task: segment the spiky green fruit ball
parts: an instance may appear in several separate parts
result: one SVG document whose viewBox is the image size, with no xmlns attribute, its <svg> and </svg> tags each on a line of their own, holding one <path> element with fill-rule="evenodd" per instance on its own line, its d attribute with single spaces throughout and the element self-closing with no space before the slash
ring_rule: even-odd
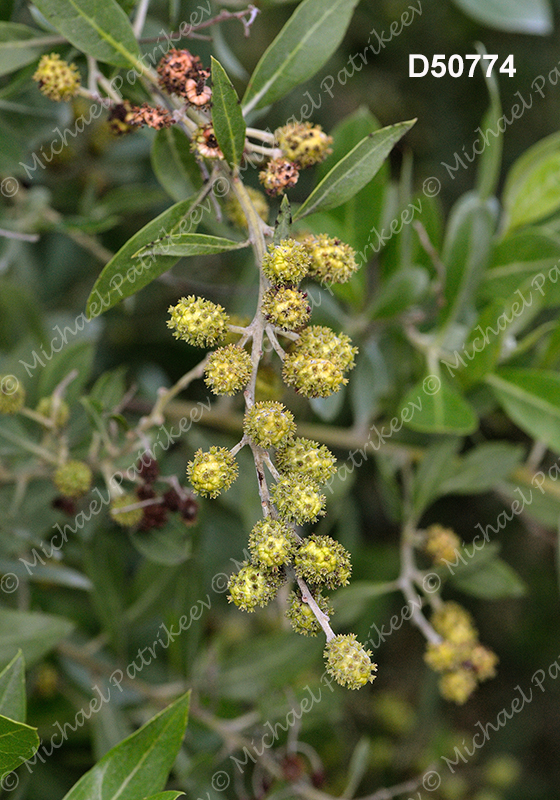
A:
<svg viewBox="0 0 560 800">
<path fill-rule="evenodd" d="M 36 71 L 32 77 L 38 82 L 40 91 L 47 97 L 54 101 L 68 101 L 77 94 L 80 87 L 80 77 L 76 64 L 69 64 L 56 53 L 42 55 Z"/>
<path fill-rule="evenodd" d="M 242 348 L 234 344 L 230 344 L 214 351 L 210 356 L 205 369 L 205 382 L 216 395 L 232 395 L 244 389 L 250 379 L 252 368 L 251 355 Z"/>
<path fill-rule="evenodd" d="M 70 498 L 77 498 L 82 496 L 90 490 L 93 477 L 92 472 L 89 466 L 83 462 L 76 460 L 71 460 L 56 470 L 53 477 L 54 484 L 61 494 Z"/>
<path fill-rule="evenodd" d="M 13 375 L 10 374 L 6 375 L 0 375 L 0 414 L 12 415 L 18 413 L 24 405 L 26 396 L 25 390 L 20 381 Z"/>
<path fill-rule="evenodd" d="M 303 242 L 311 257 L 312 261 L 308 276 L 317 280 L 322 284 L 343 283 L 347 282 L 354 273 L 358 270 L 359 266 L 356 261 L 356 251 L 349 245 L 338 239 L 322 234 L 306 238 Z"/>
<path fill-rule="evenodd" d="M 238 473 L 238 466 L 233 455 L 227 448 L 212 446 L 209 451 L 198 450 L 195 454 L 192 461 L 188 462 L 187 475 L 194 491 L 198 494 L 212 498 L 217 497 L 221 491 L 229 489 L 237 477 Z"/>
<path fill-rule="evenodd" d="M 288 607 L 286 611 L 286 616 L 289 620 L 293 629 L 300 634 L 308 636 L 316 636 L 321 627 L 308 603 L 303 601 L 300 592 L 293 592 L 289 595 L 288 602 Z M 329 617 L 333 612 L 333 608 L 328 599 L 318 593 L 314 598 L 321 611 Z"/>
<path fill-rule="evenodd" d="M 247 229 L 247 220 L 241 205 L 233 192 L 229 196 L 226 202 L 226 213 L 231 222 L 237 227 L 243 229 Z M 269 210 L 269 206 L 264 194 L 258 190 L 251 187 L 245 187 L 253 205 L 257 213 L 264 222 L 268 222 Z"/>
<path fill-rule="evenodd" d="M 275 597 L 280 586 L 285 580 L 284 576 L 277 570 L 273 570 L 260 565 L 244 562 L 239 572 L 231 576 L 228 585 L 229 591 L 228 602 L 232 602 L 241 609 L 250 612 L 254 612 L 257 606 L 264 606 Z"/>
<path fill-rule="evenodd" d="M 306 168 L 323 161 L 332 151 L 330 147 L 333 139 L 325 133 L 320 125 L 315 125 L 310 122 L 296 122 L 287 124 L 275 130 L 275 136 L 278 146 L 286 157 L 302 168 Z"/>
<path fill-rule="evenodd" d="M 345 378 L 342 369 L 330 360 L 312 357 L 302 352 L 294 352 L 286 355 L 283 364 L 282 376 L 285 383 L 293 388 L 301 395 L 312 398 L 327 397 L 338 391 L 344 385 L 348 383 L 348 379 Z"/>
<path fill-rule="evenodd" d="M 282 519 L 288 522 L 293 522 L 299 525 L 314 521 L 325 513 L 326 497 L 320 493 L 319 488 L 315 482 L 302 475 L 290 475 L 283 478 L 271 487 L 271 496 Z"/>
<path fill-rule="evenodd" d="M 337 635 L 326 644 L 324 651 L 327 671 L 341 686 L 346 686 L 350 689 L 357 689 L 374 680 L 376 676 L 372 674 L 377 670 L 377 665 L 371 662 L 371 651 L 364 649 L 353 633 L 347 635 Z"/>
<path fill-rule="evenodd" d="M 301 332 L 300 336 L 294 347 L 294 352 L 302 353 L 315 358 L 327 360 L 335 364 L 344 372 L 352 369 L 355 365 L 355 356 L 358 352 L 358 348 L 352 346 L 350 337 L 343 333 L 335 334 L 333 330 L 325 326 L 310 326 Z"/>
<path fill-rule="evenodd" d="M 314 585 L 324 585 L 332 589 L 348 583 L 351 572 L 350 556 L 347 550 L 338 542 L 328 536 L 313 534 L 305 538 L 296 552 L 294 560 L 296 574 Z"/>
<path fill-rule="evenodd" d="M 191 296 L 181 298 L 176 306 L 170 306 L 168 310 L 172 318 L 167 322 L 167 326 L 173 330 L 173 335 L 177 338 L 199 347 L 212 346 L 224 339 L 228 332 L 228 316 L 222 306 L 200 297 Z"/>
<path fill-rule="evenodd" d="M 294 440 L 280 446 L 276 453 L 276 466 L 282 474 L 298 473 L 305 476 L 318 484 L 325 484 L 336 472 L 336 458 L 326 446 L 305 438 L 299 437 Z"/>
<path fill-rule="evenodd" d="M 284 286 L 271 288 L 264 293 L 262 304 L 262 312 L 266 319 L 275 326 L 283 330 L 298 331 L 308 323 L 312 311 L 307 300 L 307 294 L 293 288 Z"/>
<path fill-rule="evenodd" d="M 275 285 L 297 285 L 308 272 L 311 261 L 310 257 L 305 246 L 293 239 L 283 239 L 278 245 L 270 244 L 262 262 L 262 269 L 267 278 Z"/>
<path fill-rule="evenodd" d="M 138 504 L 138 499 L 136 495 L 131 493 L 127 493 L 115 498 L 111 502 L 110 511 L 110 515 L 116 523 L 123 527 L 132 527 L 138 524 L 142 519 L 144 513 L 142 508 L 127 508 Z"/>
<path fill-rule="evenodd" d="M 57 428 L 63 428 L 67 423 L 70 416 L 70 410 L 68 404 L 60 397 L 50 396 L 41 398 L 36 408 L 37 412 L 48 419 L 52 419 Z"/>
<path fill-rule="evenodd" d="M 274 401 L 261 401 L 254 404 L 245 414 L 243 425 L 244 433 L 250 437 L 256 445 L 266 448 L 279 445 L 283 441 L 292 437 L 296 429 L 293 414 L 281 403 Z"/>
<path fill-rule="evenodd" d="M 249 550 L 251 554 L 253 563 L 272 568 L 277 568 L 291 561 L 297 545 L 297 538 L 293 530 L 286 524 L 276 520 L 264 519 L 256 523 L 251 532 L 249 539 Z"/>
</svg>

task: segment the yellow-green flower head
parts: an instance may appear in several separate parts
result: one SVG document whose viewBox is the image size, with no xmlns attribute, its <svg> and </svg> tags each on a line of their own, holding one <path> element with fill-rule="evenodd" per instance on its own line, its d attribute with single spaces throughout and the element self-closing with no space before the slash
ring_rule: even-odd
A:
<svg viewBox="0 0 560 800">
<path fill-rule="evenodd" d="M 252 364 L 250 354 L 242 348 L 234 344 L 230 344 L 224 347 L 219 348 L 210 355 L 205 371 L 205 382 L 216 395 L 233 395 L 245 388 L 251 376 Z"/>
<path fill-rule="evenodd" d="M 181 298 L 176 306 L 170 306 L 168 310 L 172 318 L 167 322 L 167 326 L 174 331 L 174 336 L 196 346 L 212 346 L 224 339 L 228 332 L 228 325 L 229 319 L 223 307 L 200 297 L 191 296 Z"/>
<path fill-rule="evenodd" d="M 336 472 L 336 458 L 326 446 L 305 438 L 297 437 L 295 441 L 284 444 L 276 452 L 276 464 L 279 471 L 283 474 L 297 473 L 305 476 L 319 484 L 325 484 Z"/>
<path fill-rule="evenodd" d="M 344 372 L 352 369 L 355 365 L 354 357 L 358 352 L 358 348 L 352 346 L 351 339 L 345 333 L 336 334 L 329 328 L 325 326 L 310 326 L 301 332 L 300 336 L 294 347 L 294 352 L 301 353 L 320 359 L 324 359 L 333 362 Z"/>
<path fill-rule="evenodd" d="M 471 671 L 467 669 L 460 669 L 448 672 L 441 677 L 439 681 L 439 690 L 442 697 L 459 705 L 463 705 L 470 696 L 475 691 L 477 684 L 476 679 Z"/>
<path fill-rule="evenodd" d="M 241 205 L 236 197 L 232 192 L 227 199 L 225 208 L 228 219 L 237 227 L 241 229 L 247 229 L 247 221 Z M 251 187 L 245 187 L 253 205 L 257 213 L 264 222 L 268 222 L 269 212 L 269 208 L 268 203 L 264 194 L 258 190 Z"/>
<path fill-rule="evenodd" d="M 313 534 L 306 538 L 297 550 L 294 561 L 296 574 L 312 584 L 319 585 L 324 585 L 332 589 L 348 583 L 351 572 L 350 554 L 341 544 L 330 537 Z"/>
<path fill-rule="evenodd" d="M 73 498 L 78 498 L 88 492 L 91 486 L 93 476 L 91 470 L 88 465 L 83 462 L 76 460 L 71 460 L 56 470 L 53 477 L 54 483 L 59 492 L 66 497 Z"/>
<path fill-rule="evenodd" d="M 282 286 L 271 288 L 265 292 L 262 304 L 262 312 L 266 319 L 275 326 L 283 330 L 298 331 L 308 323 L 312 311 L 307 300 L 307 294 L 291 287 Z"/>
<path fill-rule="evenodd" d="M 324 650 L 327 671 L 341 686 L 346 686 L 350 689 L 357 689 L 374 680 L 376 676 L 372 674 L 377 670 L 377 665 L 371 662 L 371 651 L 366 651 L 358 641 L 354 633 L 346 635 L 338 635 L 328 642 Z"/>
<path fill-rule="evenodd" d="M 209 451 L 198 450 L 195 454 L 193 460 L 188 463 L 187 475 L 195 493 L 212 498 L 217 497 L 221 491 L 229 489 L 237 477 L 238 473 L 238 466 L 233 455 L 227 448 L 212 446 Z"/>
<path fill-rule="evenodd" d="M 18 413 L 24 405 L 26 395 L 25 390 L 20 381 L 13 375 L 10 374 L 6 375 L 0 375 L 0 414 L 12 415 Z"/>
<path fill-rule="evenodd" d="M 311 265 L 308 276 L 317 280 L 321 283 L 329 285 L 333 283 L 343 284 L 349 280 L 359 267 L 356 261 L 356 252 L 351 246 L 336 238 L 332 238 L 323 233 L 317 236 L 310 236 L 303 241 L 312 259 Z"/>
<path fill-rule="evenodd" d="M 309 122 L 290 123 L 276 130 L 275 137 L 278 145 L 288 159 L 298 164 L 302 168 L 306 168 L 323 161 L 332 151 L 330 147 L 334 139 L 323 132 L 321 125 L 315 125 Z"/>
<path fill-rule="evenodd" d="M 320 625 L 307 602 L 303 602 L 300 592 L 293 592 L 289 595 L 288 602 L 288 607 L 286 611 L 286 616 L 289 620 L 293 629 L 300 634 L 308 636 L 316 636 L 321 629 Z M 333 608 L 328 599 L 318 593 L 314 598 L 321 611 L 329 617 L 333 612 Z"/>
<path fill-rule="evenodd" d="M 144 513 L 142 508 L 128 508 L 128 507 L 137 505 L 139 501 L 135 494 L 131 493 L 126 493 L 112 500 L 110 508 L 110 515 L 114 521 L 123 527 L 132 527 L 138 524 L 142 519 Z"/>
<path fill-rule="evenodd" d="M 291 475 L 283 478 L 271 487 L 271 496 L 282 519 L 288 522 L 293 522 L 300 525 L 305 523 L 314 521 L 325 514 L 326 497 L 320 493 L 318 485 L 305 476 L 297 475 Z"/>
<path fill-rule="evenodd" d="M 245 414 L 243 425 L 243 431 L 259 446 L 266 448 L 277 446 L 285 440 L 292 437 L 296 429 L 293 414 L 281 403 L 274 401 L 261 401 L 254 404 Z"/>
<path fill-rule="evenodd" d="M 424 658 L 426 664 L 432 669 L 437 672 L 443 672 L 453 670 L 459 667 L 462 663 L 470 650 L 469 645 L 458 645 L 446 640 L 439 643 L 428 643 L 427 649 Z"/>
<path fill-rule="evenodd" d="M 282 377 L 286 384 L 293 387 L 297 392 L 307 397 L 327 397 L 339 390 L 341 386 L 347 384 L 349 380 L 344 377 L 342 369 L 330 360 L 312 357 L 304 353 L 295 352 L 287 355 L 284 360 Z"/>
<path fill-rule="evenodd" d="M 286 524 L 276 520 L 265 519 L 256 523 L 251 532 L 249 539 L 249 550 L 251 554 L 253 563 L 270 568 L 277 568 L 290 562 L 294 554 L 297 542 L 297 538 L 293 530 Z"/>
<path fill-rule="evenodd" d="M 475 671 L 477 679 L 481 682 L 494 677 L 496 673 L 496 666 L 498 662 L 498 657 L 494 652 L 480 644 L 476 644 L 470 651 L 468 660 Z"/>
<path fill-rule="evenodd" d="M 263 272 L 273 285 L 297 285 L 307 273 L 311 263 L 311 259 L 304 245 L 293 239 L 283 239 L 278 245 L 270 244 L 262 262 Z"/>
<path fill-rule="evenodd" d="M 457 554 L 461 547 L 461 542 L 459 538 L 452 529 L 446 528 L 438 524 L 433 524 L 426 531 L 426 539 L 424 547 L 425 551 L 432 559 L 435 564 L 442 564 L 448 562 L 455 562 L 457 558 Z"/>
<path fill-rule="evenodd" d="M 431 622 L 436 631 L 445 639 L 454 644 L 475 644 L 478 635 L 471 616 L 463 607 L 454 602 L 446 602 L 432 615 Z"/>
<path fill-rule="evenodd" d="M 38 82 L 40 91 L 47 97 L 54 101 L 68 101 L 77 94 L 80 87 L 80 78 L 78 70 L 75 64 L 69 64 L 56 53 L 42 55 L 36 71 L 32 79 Z"/>
<path fill-rule="evenodd" d="M 228 601 L 233 603 L 241 609 L 250 612 L 254 612 L 257 606 L 264 606 L 275 597 L 279 588 L 286 578 L 278 571 L 261 566 L 244 562 L 239 572 L 231 576 L 228 585 L 229 590 Z"/>
<path fill-rule="evenodd" d="M 41 398 L 35 410 L 43 416 L 52 420 L 57 428 L 63 428 L 67 423 L 70 416 L 70 410 L 68 404 L 60 397 L 50 396 Z"/>
</svg>

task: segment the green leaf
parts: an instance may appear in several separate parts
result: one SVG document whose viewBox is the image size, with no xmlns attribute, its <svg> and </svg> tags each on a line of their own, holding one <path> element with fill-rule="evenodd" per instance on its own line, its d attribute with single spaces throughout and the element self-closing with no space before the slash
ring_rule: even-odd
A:
<svg viewBox="0 0 560 800">
<path fill-rule="evenodd" d="M 555 267 L 560 260 L 560 238 L 543 228 L 530 227 L 519 231 L 512 232 L 494 246 L 487 271 L 484 276 L 480 291 L 481 295 L 486 299 L 504 298 L 518 290 L 522 283 L 533 279 L 534 283 L 528 287 L 532 296 L 537 292 L 548 300 L 548 295 L 554 295 L 554 286 L 546 278 L 547 272 Z M 544 279 L 537 278 L 538 273 L 543 273 Z"/>
<path fill-rule="evenodd" d="M 468 452 L 460 461 L 451 477 L 445 479 L 440 487 L 440 495 L 447 494 L 471 494 L 488 492 L 499 483 L 507 479 L 523 458 L 524 452 L 523 446 L 509 444 L 505 442 L 490 442 L 482 444 Z"/>
<path fill-rule="evenodd" d="M 549 215 L 560 207 L 560 185 L 557 178 L 560 165 L 560 133 L 557 132 L 541 140 L 527 150 L 523 154 L 512 166 L 506 178 L 503 194 L 503 203 L 508 222 L 506 232 Z"/>
<path fill-rule="evenodd" d="M 519 597 L 525 595 L 527 591 L 526 586 L 516 572 L 502 559 L 497 558 L 483 563 L 472 563 L 451 578 L 450 582 L 454 587 L 467 594 L 484 599 L 490 599 L 494 600 L 506 598 Z"/>
<path fill-rule="evenodd" d="M 445 266 L 445 276 L 444 295 L 446 303 L 440 315 L 440 324 L 449 326 L 453 322 L 472 318 L 474 310 L 474 299 L 477 288 L 488 262 L 495 225 L 496 215 L 495 203 L 490 200 L 483 201 L 476 193 L 467 193 L 461 197 L 452 210 L 448 224 L 442 255 L 442 260 Z"/>
<path fill-rule="evenodd" d="M 14 720 L 24 723 L 26 716 L 25 666 L 24 658 L 20 649 L 17 653 L 0 674 L 0 714 Z"/>
<path fill-rule="evenodd" d="M 138 67 L 139 48 L 129 21 L 126 15 L 115 0 L 95 0 L 95 4 L 89 0 L 35 0 L 35 4 L 51 25 L 78 49 L 99 60 L 120 67 Z"/>
<path fill-rule="evenodd" d="M 4 776 L 32 757 L 39 746 L 40 742 L 36 729 L 24 724 L 0 715 L 0 776 Z"/>
<path fill-rule="evenodd" d="M 110 751 L 72 787 L 62 800 L 137 800 L 162 791 L 181 745 L 186 729 L 190 692 L 181 697 L 149 721 L 141 728 Z"/>
<path fill-rule="evenodd" d="M 243 101 L 246 113 L 253 108 L 260 108 L 284 96 L 299 84 L 315 75 L 337 49 L 345 33 L 358 0 L 303 0 L 280 32 L 258 62 L 247 88 Z"/>
<path fill-rule="evenodd" d="M 0 663 L 8 663 L 21 649 L 27 665 L 36 662 L 52 649 L 58 642 L 68 636 L 74 626 L 71 621 L 62 617 L 47 614 L 10 610 L 4 608 L 0 612 Z"/>
<path fill-rule="evenodd" d="M 140 554 L 154 562 L 166 565 L 173 565 L 182 563 L 189 558 L 192 550 L 191 539 L 188 530 L 180 519 L 173 518 L 162 528 L 149 531 L 141 531 L 131 532 L 130 536 L 133 544 Z"/>
<path fill-rule="evenodd" d="M 395 591 L 395 585 L 391 582 L 354 581 L 342 592 L 337 593 L 332 597 L 333 606 L 335 610 L 338 623 L 343 626 L 359 618 L 364 612 L 369 602 L 375 598 L 389 593 Z"/>
<path fill-rule="evenodd" d="M 194 155 L 190 149 L 190 141 L 181 129 L 176 126 L 172 126 L 157 132 L 154 138 L 151 151 L 151 164 L 157 179 L 166 192 L 177 202 L 188 199 L 200 188 L 201 182 L 200 171 L 196 163 Z"/>
<path fill-rule="evenodd" d="M 287 195 L 284 195 L 281 202 L 278 214 L 276 219 L 273 240 L 273 244 L 278 245 L 284 239 L 289 238 L 292 224 L 292 215 L 290 203 Z"/>
<path fill-rule="evenodd" d="M 414 124 L 415 119 L 383 128 L 370 134 L 360 142 L 343 158 L 339 161 L 321 181 L 298 210 L 293 219 L 300 219 L 310 214 L 335 208 L 351 198 L 375 176 L 393 147 Z"/>
<path fill-rule="evenodd" d="M 178 797 L 184 796 L 185 793 L 180 791 L 165 791 L 152 795 L 148 798 L 145 798 L 145 800 L 177 800 Z"/>
<path fill-rule="evenodd" d="M 377 294 L 370 313 L 372 319 L 379 319 L 393 317 L 403 312 L 420 299 L 427 289 L 429 282 L 429 276 L 425 269 L 414 266 L 402 268 L 390 277 Z"/>
<path fill-rule="evenodd" d="M 441 485 L 445 477 L 449 472 L 449 464 L 457 452 L 460 446 L 460 439 L 450 437 L 435 442 L 428 447 L 414 477 L 412 492 L 412 503 L 415 516 L 418 520 L 424 511 L 440 494 Z"/>
<path fill-rule="evenodd" d="M 460 394 L 445 381 L 432 375 L 427 377 L 410 391 L 402 402 L 398 416 L 402 418 L 406 425 L 413 430 L 425 433 L 434 433 L 467 435 L 478 428 L 478 420 L 472 407 Z"/>
<path fill-rule="evenodd" d="M 520 428 L 555 451 L 560 453 L 560 377 L 559 373 L 530 369 L 502 368 L 494 375 L 487 376 L 486 381 L 491 387 L 494 393 L 508 415 Z"/>
<path fill-rule="evenodd" d="M 42 50 L 46 48 L 49 44 L 41 44 L 41 32 L 25 25 L 7 22 L 0 22 L 0 76 L 14 71 L 36 60 Z"/>
<path fill-rule="evenodd" d="M 246 127 L 238 96 L 229 78 L 221 64 L 213 57 L 211 57 L 212 69 L 212 123 L 217 140 L 226 160 L 230 166 L 235 167 L 239 166 L 243 153 L 245 141 L 245 133 Z"/>
<path fill-rule="evenodd" d="M 147 255 L 185 257 L 197 255 L 209 255 L 247 247 L 250 244 L 246 241 L 241 242 L 214 236 L 194 233 L 187 233 L 183 234 L 172 234 L 161 242 L 154 246 L 147 246 L 140 249 L 135 255 L 141 258 Z"/>
<path fill-rule="evenodd" d="M 197 198 L 192 198 L 178 202 L 172 206 L 138 231 L 115 255 L 107 264 L 98 278 L 87 301 L 86 313 L 89 319 L 94 318 L 145 286 L 155 278 L 167 271 L 177 262 L 178 257 L 166 255 L 152 257 L 149 262 L 133 261 L 134 254 L 149 244 L 172 233 L 179 225 L 183 219 L 197 203 Z M 191 219 L 192 227 L 196 227 L 198 220 Z"/>
<path fill-rule="evenodd" d="M 553 29 L 553 20 L 551 8 L 548 0 L 452 0 L 460 9 L 479 22 L 502 31 L 541 35 L 545 35 L 551 33 Z"/>
<path fill-rule="evenodd" d="M 495 194 L 500 175 L 503 146 L 503 134 L 500 124 L 502 113 L 497 77 L 494 70 L 487 76 L 484 65 L 482 69 L 490 99 L 490 105 L 483 117 L 480 128 L 484 131 L 498 132 L 497 136 L 489 137 L 483 149 L 478 165 L 476 182 L 479 195 L 483 200 Z M 487 51 L 481 43 L 477 43 L 476 48 L 480 56 L 487 55 Z M 487 61 L 481 60 L 480 64 L 487 65 Z"/>
<path fill-rule="evenodd" d="M 75 403 L 90 377 L 93 362 L 95 347 L 94 343 L 90 341 L 80 341 L 64 344 L 64 336 L 60 336 L 62 341 L 58 342 L 58 335 L 52 340 L 56 347 L 61 347 L 60 352 L 56 353 L 45 365 L 40 374 L 38 388 L 41 397 L 50 395 L 61 381 L 72 371 L 76 370 L 78 374 L 67 386 L 65 393 L 65 399 L 71 405 Z M 45 347 L 46 352 L 50 353 L 50 347 Z"/>
</svg>

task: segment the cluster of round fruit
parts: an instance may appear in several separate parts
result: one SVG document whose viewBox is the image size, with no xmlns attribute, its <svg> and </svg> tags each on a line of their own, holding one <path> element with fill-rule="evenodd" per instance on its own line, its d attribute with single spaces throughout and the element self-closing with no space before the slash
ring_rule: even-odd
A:
<svg viewBox="0 0 560 800">
<path fill-rule="evenodd" d="M 259 172 L 259 179 L 269 196 L 276 196 L 281 194 L 287 189 L 292 187 L 297 183 L 299 176 L 299 171 L 312 166 L 323 161 L 331 152 L 332 137 L 325 134 L 320 125 L 316 125 L 310 122 L 293 122 L 278 128 L 273 135 L 274 143 L 282 154 L 270 159 L 264 169 Z"/>
<path fill-rule="evenodd" d="M 446 602 L 432 615 L 431 622 L 434 628 L 444 639 L 439 644 L 429 643 L 425 656 L 426 663 L 437 672 L 443 673 L 439 683 L 440 692 L 443 697 L 458 704 L 463 704 L 475 690 L 478 683 L 494 677 L 498 658 L 493 652 L 479 643 L 478 634 L 470 614 L 461 606 L 454 602 Z"/>
</svg>

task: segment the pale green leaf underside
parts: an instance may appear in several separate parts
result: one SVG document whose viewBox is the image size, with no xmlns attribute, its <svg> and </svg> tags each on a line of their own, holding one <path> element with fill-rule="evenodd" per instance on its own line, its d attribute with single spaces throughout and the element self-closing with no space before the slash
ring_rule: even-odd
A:
<svg viewBox="0 0 560 800">
<path fill-rule="evenodd" d="M 35 5 L 52 25 L 77 48 L 101 61 L 121 67 L 129 67 L 138 65 L 139 48 L 127 16 L 115 0 L 35 0 Z"/>
<path fill-rule="evenodd" d="M 212 57 L 212 119 L 215 135 L 226 160 L 230 166 L 235 167 L 239 165 L 243 154 L 246 127 L 237 94 L 229 78 L 220 63 Z"/>
<path fill-rule="evenodd" d="M 23 655 L 20 649 L 8 665 L 4 669 L 0 675 L 0 714 L 16 721 L 24 722 L 26 717 L 25 669 Z"/>
<path fill-rule="evenodd" d="M 249 241 L 239 242 L 215 236 L 200 234 L 176 234 L 168 237 L 156 246 L 144 248 L 135 255 L 139 257 L 150 254 L 180 257 L 199 255 L 209 255 L 242 248 L 249 246 Z"/>
<path fill-rule="evenodd" d="M 445 381 L 436 382 L 434 376 L 428 376 L 424 381 L 416 385 L 408 394 L 402 404 L 398 416 L 402 419 L 404 408 L 408 408 L 408 412 L 404 412 L 407 416 L 411 413 L 411 417 L 404 422 L 408 427 L 419 432 L 466 435 L 473 432 L 478 426 L 478 420 L 470 404 Z M 432 394 L 432 388 L 438 389 Z"/>
<path fill-rule="evenodd" d="M 453 0 L 453 2 L 467 14 L 482 23 L 503 31 L 544 35 L 551 33 L 553 28 L 553 21 L 551 9 L 548 0 Z"/>
<path fill-rule="evenodd" d="M 47 45 L 49 40 L 46 38 L 47 44 L 41 43 L 46 37 L 42 36 L 42 32 L 21 24 L 5 22 L 0 22 L 0 76 L 14 71 L 38 59 L 40 53 Z"/>
<path fill-rule="evenodd" d="M 315 74 L 327 61 L 340 44 L 358 0 L 303 0 L 275 39 L 260 59 L 254 71 L 243 99 L 246 112 L 254 108 L 259 108 L 283 97 L 292 89 Z"/>
</svg>

